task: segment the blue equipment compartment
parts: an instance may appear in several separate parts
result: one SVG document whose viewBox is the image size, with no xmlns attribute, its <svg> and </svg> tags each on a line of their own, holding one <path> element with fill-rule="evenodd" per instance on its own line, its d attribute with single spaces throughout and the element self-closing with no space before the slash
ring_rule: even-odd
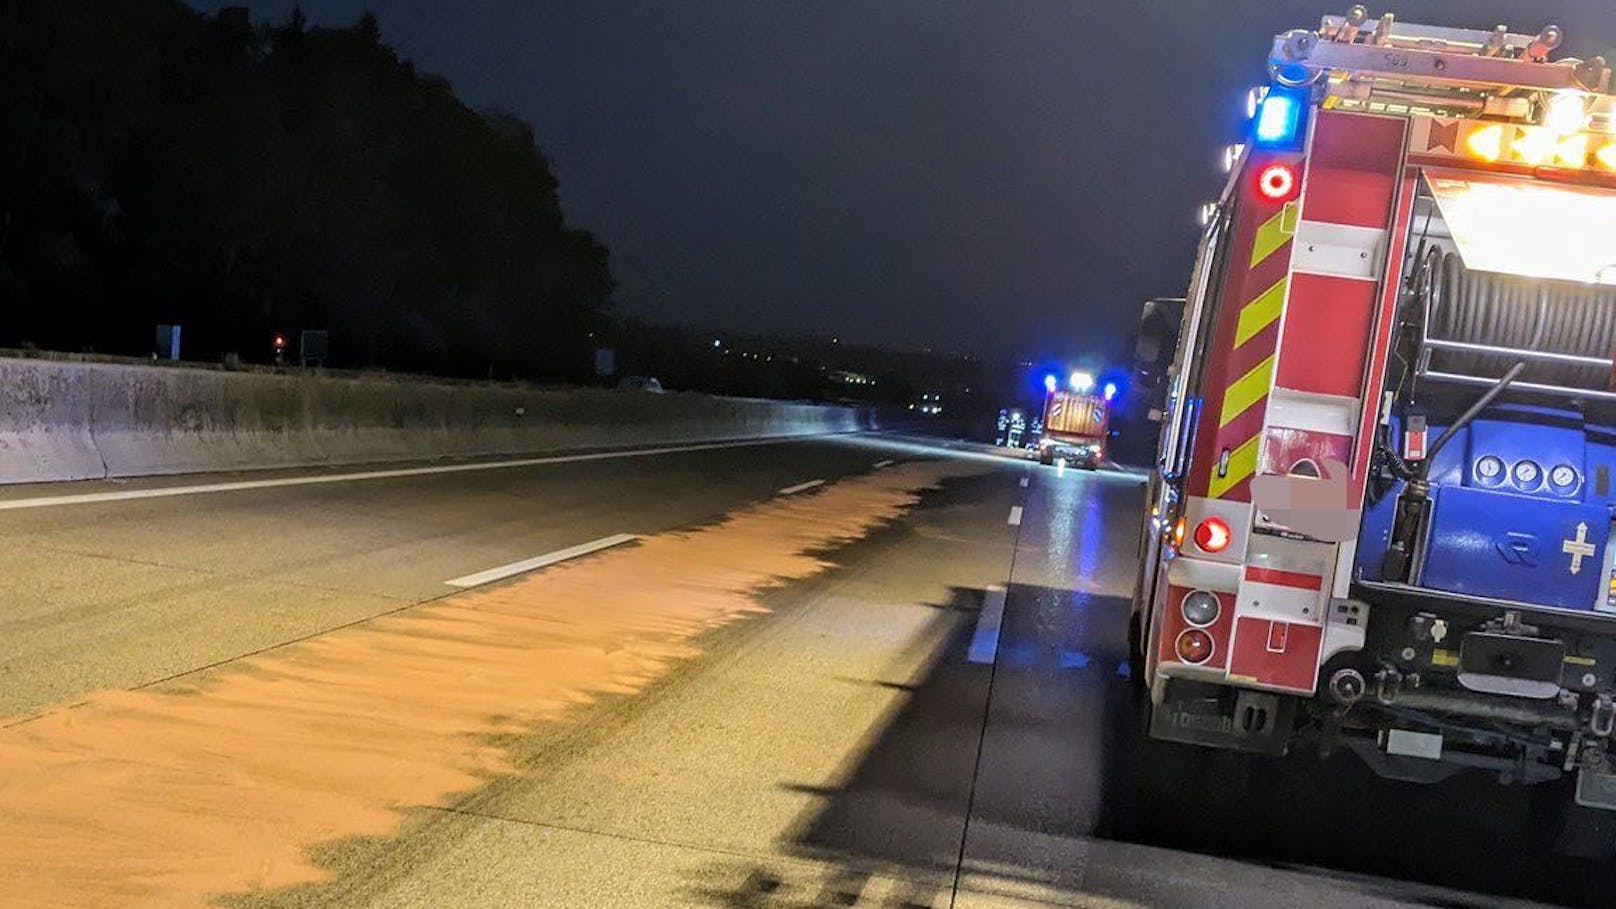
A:
<svg viewBox="0 0 1616 909">
<path fill-rule="evenodd" d="M 1423 587 L 1560 609 L 1590 611 L 1605 606 L 1607 543 L 1611 535 L 1611 492 L 1608 481 L 1607 449 L 1598 427 L 1587 427 L 1575 411 L 1503 404 L 1490 409 L 1458 433 L 1432 466 L 1432 508 L 1424 559 L 1416 582 Z"/>
<path fill-rule="evenodd" d="M 1419 586 L 1563 609 L 1590 611 L 1602 600 L 1599 595 L 1604 579 L 1603 560 L 1610 527 L 1609 509 L 1603 502 L 1589 504 L 1462 487 L 1433 489 L 1432 521 Z"/>
</svg>

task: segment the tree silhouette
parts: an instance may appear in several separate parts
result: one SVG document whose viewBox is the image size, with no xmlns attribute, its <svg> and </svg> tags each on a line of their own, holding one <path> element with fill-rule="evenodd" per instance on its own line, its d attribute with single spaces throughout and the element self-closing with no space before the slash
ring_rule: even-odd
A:
<svg viewBox="0 0 1616 909">
<path fill-rule="evenodd" d="M 266 358 L 271 335 L 310 327 L 332 332 L 333 363 L 462 374 L 573 377 L 587 373 L 589 336 L 603 324 L 613 286 L 605 247 L 564 222 L 553 174 L 526 124 L 506 114 L 480 114 L 464 106 L 444 80 L 419 74 L 380 39 L 380 24 L 371 12 L 350 28 L 311 28 L 298 8 L 282 26 L 254 24 L 241 9 L 206 17 L 172 0 L 77 0 L 40 4 L 15 1 L 0 16 L 0 306 L 0 343 L 139 354 L 150 349 L 154 323 L 181 322 L 188 356 Z"/>
</svg>

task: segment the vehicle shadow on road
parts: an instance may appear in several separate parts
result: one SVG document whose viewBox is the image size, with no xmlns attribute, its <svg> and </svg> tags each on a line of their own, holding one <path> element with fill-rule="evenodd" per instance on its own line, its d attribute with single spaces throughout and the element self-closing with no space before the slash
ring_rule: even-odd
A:
<svg viewBox="0 0 1616 909">
<path fill-rule="evenodd" d="M 788 860 L 717 862 L 691 892 L 708 905 L 753 909 L 818 906 L 906 907 L 1123 904 L 1154 906 L 1500 906 L 1514 898 L 1608 907 L 1616 882 L 1609 868 L 1554 857 L 1535 828 L 1534 792 L 1500 788 L 1490 779 L 1463 775 L 1437 787 L 1380 781 L 1348 754 L 1267 759 L 1145 741 L 1140 732 L 1139 689 L 1125 660 L 1126 599 L 1044 588 L 1013 587 L 1011 600 L 1047 602 L 1036 614 L 1057 625 L 1070 616 L 1081 628 L 1045 627 L 1030 635 L 1007 634 L 992 665 L 967 660 L 973 634 L 982 591 L 955 589 L 934 620 L 945 625 L 922 676 L 901 685 L 906 697 L 844 765 L 837 786 L 820 789 L 781 783 L 822 797 L 781 844 Z"/>
<path fill-rule="evenodd" d="M 1016 584 L 1007 593 L 1012 602 L 1045 601 L 1057 607 L 1040 614 L 1069 615 L 1081 628 L 1012 629 L 1007 621 L 993 663 L 969 660 L 984 591 L 955 588 L 934 619 L 945 631 L 924 638 L 937 641 L 922 674 L 904 684 L 872 679 L 868 683 L 901 688 L 906 694 L 885 721 L 843 765 L 836 786 L 824 789 L 781 784 L 822 797 L 786 837 L 783 850 L 803 864 L 729 863 L 711 869 L 694 893 L 709 905 L 733 907 L 839 906 L 948 907 L 964 855 L 966 871 L 992 866 L 992 878 L 1020 890 L 1058 887 L 1067 864 L 1048 847 L 1065 841 L 1084 842 L 1111 809 L 1100 784 L 1110 771 L 1072 768 L 1126 747 L 1134 728 L 1124 675 L 1126 600 Z M 966 817 L 974 818 L 967 841 Z"/>
</svg>

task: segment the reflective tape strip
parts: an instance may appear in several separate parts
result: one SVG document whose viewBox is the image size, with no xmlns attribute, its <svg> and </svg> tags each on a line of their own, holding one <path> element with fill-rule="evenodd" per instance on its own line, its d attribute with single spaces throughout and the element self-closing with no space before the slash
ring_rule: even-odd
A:
<svg viewBox="0 0 1616 909">
<path fill-rule="evenodd" d="M 1265 398 L 1271 389 L 1273 369 L 1275 358 L 1270 355 L 1230 385 L 1225 394 L 1220 415 L 1219 428 L 1226 426 L 1247 409 Z"/>
<path fill-rule="evenodd" d="M 1261 433 L 1253 436 L 1231 451 L 1228 458 L 1227 469 L 1221 477 L 1215 469 L 1209 483 L 1209 498 L 1219 498 L 1242 481 L 1252 476 L 1255 472 L 1261 437 Z"/>
<path fill-rule="evenodd" d="M 1291 239 L 1295 231 L 1297 206 L 1294 200 L 1285 205 L 1258 228 L 1254 240 L 1250 264 L 1252 268 L 1256 267 Z"/>
<path fill-rule="evenodd" d="M 1247 565 L 1244 576 L 1247 581 L 1314 591 L 1322 590 L 1323 578 L 1318 575 Z"/>
<path fill-rule="evenodd" d="M 1281 314 L 1288 282 L 1288 274 L 1243 307 L 1239 314 L 1235 339 L 1235 347 L 1240 346 L 1277 320 Z"/>
<path fill-rule="evenodd" d="M 1223 367 L 1230 372 L 1245 371 L 1226 386 L 1219 406 L 1218 439 L 1219 463 L 1212 468 L 1207 487 L 1208 497 L 1217 500 L 1233 492 L 1255 473 L 1261 450 L 1263 405 L 1272 390 L 1276 361 L 1277 332 L 1271 330 L 1279 323 L 1289 291 L 1289 264 L 1301 207 L 1294 200 L 1281 207 L 1255 229 L 1250 256 L 1251 273 L 1241 281 L 1242 295 L 1259 282 L 1274 282 L 1245 302 L 1238 312 L 1231 352 Z M 1225 447 L 1235 439 L 1243 440 L 1233 449 Z"/>
</svg>

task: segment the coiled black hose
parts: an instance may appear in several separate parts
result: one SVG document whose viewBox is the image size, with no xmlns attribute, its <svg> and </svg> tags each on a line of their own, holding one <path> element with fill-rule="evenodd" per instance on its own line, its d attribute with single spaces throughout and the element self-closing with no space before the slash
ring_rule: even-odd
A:
<svg viewBox="0 0 1616 909">
<path fill-rule="evenodd" d="M 1429 334 L 1431 338 L 1605 358 L 1611 357 L 1616 335 L 1616 287 L 1536 279 L 1466 270 L 1457 252 L 1436 252 L 1431 256 Z M 1519 380 L 1582 388 L 1607 389 L 1612 372 L 1605 367 L 1531 360 Z M 1512 356 L 1459 351 L 1432 351 L 1431 369 L 1482 376 L 1497 376 L 1518 358 Z"/>
</svg>

